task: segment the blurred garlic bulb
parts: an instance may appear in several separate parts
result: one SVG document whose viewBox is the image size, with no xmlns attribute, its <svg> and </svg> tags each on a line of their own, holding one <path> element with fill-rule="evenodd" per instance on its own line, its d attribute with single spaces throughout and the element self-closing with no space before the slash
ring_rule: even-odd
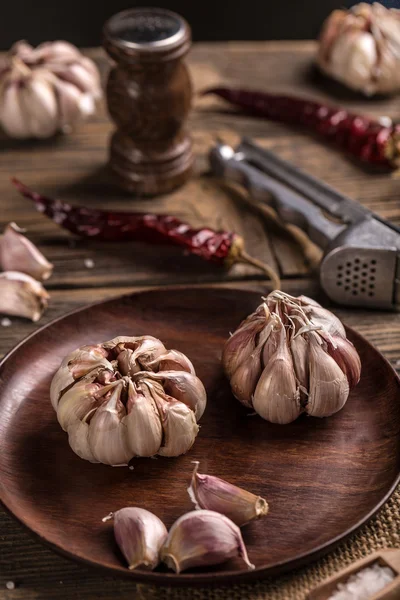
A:
<svg viewBox="0 0 400 600">
<path fill-rule="evenodd" d="M 326 73 L 351 88 L 362 92 L 367 95 L 391 93 L 400 90 L 400 9 L 388 9 L 379 3 L 370 4 L 361 3 L 354 6 L 349 10 L 334 10 L 325 22 L 320 35 L 317 61 L 321 69 Z"/>
<path fill-rule="evenodd" d="M 53 378 L 50 389 L 50 397 L 61 427 L 68 433 L 70 446 L 81 458 L 114 466 L 125 465 L 135 456 L 176 456 L 186 453 L 194 443 L 199 429 L 197 422 L 203 413 L 206 403 L 206 393 L 203 385 L 196 375 L 192 364 L 186 356 L 175 350 L 167 351 L 161 341 L 151 336 L 129 337 L 121 336 L 103 344 L 83 346 L 66 356 Z M 161 370 L 166 365 L 170 370 Z"/>
<path fill-rule="evenodd" d="M 246 319 L 226 342 L 222 358 L 224 369 L 230 381 L 232 391 L 236 398 L 246 406 L 252 408 L 262 417 L 270 422 L 283 424 L 292 422 L 303 412 L 316 417 L 330 416 L 341 409 L 347 400 L 351 388 L 357 384 L 360 378 L 361 364 L 358 354 L 352 343 L 347 339 L 345 329 L 338 318 L 313 300 L 303 296 L 297 298 L 275 290 L 265 299 L 265 303 L 259 306 L 255 312 Z"/>
<path fill-rule="evenodd" d="M 25 230 L 18 227 L 15 223 L 11 222 L 7 226 L 4 231 L 3 235 L 0 239 L 0 264 L 4 271 L 19 271 L 27 274 L 40 281 L 47 280 L 51 275 L 54 266 L 49 262 L 30 240 L 26 238 L 23 234 Z"/>
<path fill-rule="evenodd" d="M 96 100 L 101 97 L 101 89 L 99 72 L 93 61 L 83 56 L 77 48 L 66 42 L 60 41 L 44 43 L 35 48 L 20 40 L 13 46 L 0 65 L 0 125 L 9 137 L 22 138 L 49 138 L 59 131 L 67 132 L 80 121 L 94 113 Z"/>
</svg>

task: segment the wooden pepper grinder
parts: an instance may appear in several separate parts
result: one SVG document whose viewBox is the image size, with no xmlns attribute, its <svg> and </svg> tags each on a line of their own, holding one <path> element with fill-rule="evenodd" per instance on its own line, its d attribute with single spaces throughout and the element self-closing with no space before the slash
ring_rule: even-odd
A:
<svg viewBox="0 0 400 600">
<path fill-rule="evenodd" d="M 107 21 L 104 27 L 104 48 L 117 63 L 110 73 L 106 90 L 108 110 L 117 127 L 110 141 L 110 165 L 122 188 L 138 195 L 153 195 L 167 192 L 184 183 L 190 175 L 193 162 L 191 138 L 183 128 L 191 104 L 192 88 L 188 71 L 182 59 L 191 46 L 191 32 L 188 24 L 181 16 L 167 10 L 152 8 L 138 8 L 120 12 Z"/>
</svg>

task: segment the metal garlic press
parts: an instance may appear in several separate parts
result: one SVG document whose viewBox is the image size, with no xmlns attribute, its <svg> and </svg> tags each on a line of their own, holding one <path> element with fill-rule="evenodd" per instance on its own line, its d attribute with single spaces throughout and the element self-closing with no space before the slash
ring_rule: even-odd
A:
<svg viewBox="0 0 400 600">
<path fill-rule="evenodd" d="M 306 233 L 310 240 L 323 249 L 323 257 L 319 266 L 320 280 L 322 287 L 331 300 L 339 304 L 395 310 L 400 310 L 400 228 L 384 220 L 355 201 L 341 194 L 323 182 L 303 172 L 296 167 L 244 138 L 236 150 L 220 141 L 211 149 L 209 158 L 212 170 L 216 175 L 241 184 L 248 190 L 251 200 L 257 203 L 267 203 L 274 211 L 281 223 L 295 225 Z"/>
</svg>

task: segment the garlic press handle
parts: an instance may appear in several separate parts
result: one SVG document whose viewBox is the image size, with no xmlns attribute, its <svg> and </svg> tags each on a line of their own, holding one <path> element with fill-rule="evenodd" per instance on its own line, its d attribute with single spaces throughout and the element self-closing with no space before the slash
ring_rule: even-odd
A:
<svg viewBox="0 0 400 600">
<path fill-rule="evenodd" d="M 241 184 L 247 189 L 253 201 L 267 204 L 274 209 L 280 220 L 285 224 L 295 225 L 304 231 L 313 242 L 323 249 L 327 248 L 337 236 L 345 230 L 346 226 L 332 221 L 325 217 L 319 208 L 294 191 L 284 184 L 278 181 L 246 162 L 241 154 L 236 152 L 229 146 L 218 143 L 211 151 L 209 157 L 211 168 L 216 175 Z"/>
</svg>

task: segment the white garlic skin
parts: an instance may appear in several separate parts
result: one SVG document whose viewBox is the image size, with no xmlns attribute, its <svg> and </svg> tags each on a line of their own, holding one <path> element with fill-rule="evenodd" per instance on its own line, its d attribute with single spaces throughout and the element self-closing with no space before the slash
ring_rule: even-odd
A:
<svg viewBox="0 0 400 600">
<path fill-rule="evenodd" d="M 153 372 L 149 365 L 156 369 L 166 360 L 171 368 L 174 364 L 195 371 L 189 360 L 177 351 L 168 352 L 161 341 L 151 336 L 122 336 L 101 344 L 83 346 L 65 357 L 53 378 L 50 388 L 50 397 L 61 427 L 67 432 L 71 448 L 77 455 L 86 460 L 116 466 L 126 465 L 134 457 L 149 457 L 157 454 L 171 457 L 186 453 L 192 446 L 199 430 L 197 423 L 205 407 L 206 397 L 204 387 L 194 372 L 173 370 Z"/>
<path fill-rule="evenodd" d="M 8 136 L 21 139 L 36 138 L 48 138 L 60 131 L 68 132 L 80 122 L 95 112 L 96 102 L 101 96 L 100 76 L 96 66 L 89 58 L 83 56 L 77 48 L 66 42 L 47 42 L 35 48 L 24 42 L 16 42 L 2 62 L 0 73 L 0 125 Z"/>
<path fill-rule="evenodd" d="M 371 5 L 364 3 L 357 4 L 348 10 L 334 10 L 323 25 L 319 41 L 319 48 L 317 58 L 318 65 L 326 73 L 351 88 L 368 95 L 393 93 L 400 90 L 400 10 L 386 8 L 381 4 L 377 2 Z"/>
<path fill-rule="evenodd" d="M 23 317 L 30 319 L 35 322 L 39 320 L 48 304 L 49 295 L 41 283 L 37 281 L 27 274 L 14 271 L 7 271 L 0 274 L 0 314 L 4 314 Z"/>
<path fill-rule="evenodd" d="M 303 296 L 297 298 L 275 290 L 265 299 L 265 303 L 244 321 L 226 343 L 228 350 L 223 353 L 223 365 L 230 381 L 233 395 L 246 406 L 255 410 L 262 418 L 273 423 L 286 424 L 293 422 L 304 412 L 316 417 L 327 417 L 342 409 L 348 398 L 350 390 L 359 382 L 361 371 L 361 363 L 356 349 L 347 338 L 344 326 L 336 316 L 313 300 Z M 253 326 L 261 317 L 264 308 L 264 325 L 256 331 Z"/>
</svg>

